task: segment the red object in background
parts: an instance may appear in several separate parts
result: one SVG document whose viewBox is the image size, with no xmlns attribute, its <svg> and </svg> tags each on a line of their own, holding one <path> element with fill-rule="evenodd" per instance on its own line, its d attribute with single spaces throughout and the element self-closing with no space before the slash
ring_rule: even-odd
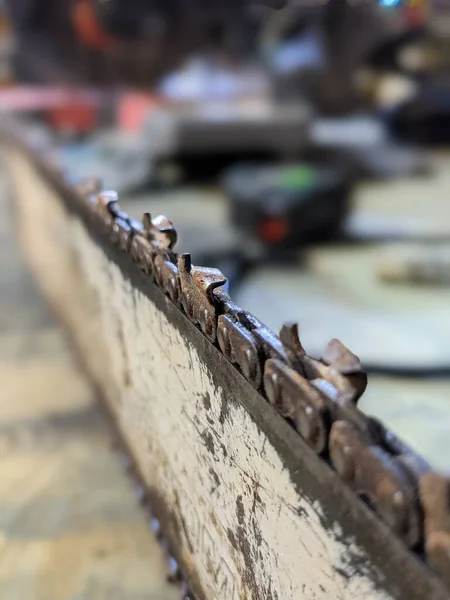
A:
<svg viewBox="0 0 450 600">
<path fill-rule="evenodd" d="M 116 39 L 103 31 L 96 18 L 95 13 L 92 7 L 90 0 L 78 0 L 74 5 L 72 13 L 72 18 L 75 30 L 81 41 L 87 46 L 100 50 L 108 51 L 117 47 L 118 43 Z"/>
<path fill-rule="evenodd" d="M 96 106 L 88 103 L 76 102 L 72 103 L 68 102 L 62 105 L 50 108 L 45 111 L 47 122 L 52 128 L 62 132 L 67 131 L 79 135 L 84 135 L 90 133 L 98 124 L 98 110 Z"/>
<path fill-rule="evenodd" d="M 404 7 L 404 15 L 406 22 L 408 26 L 414 28 L 418 28 L 425 24 L 426 18 L 426 11 L 424 3 L 413 2 L 411 5 L 407 4 Z"/>
<path fill-rule="evenodd" d="M 270 244 L 276 244 L 282 241 L 287 237 L 289 230 L 288 224 L 283 217 L 272 217 L 274 218 L 269 218 L 260 223 L 258 230 L 260 236 L 262 240 Z"/>
<path fill-rule="evenodd" d="M 37 87 L 13 86 L 9 88 L 0 90 L 0 113 L 38 113 L 43 115 L 49 125 L 60 131 L 69 131 L 81 135 L 91 132 L 99 123 L 99 113 L 103 97 L 101 93 L 92 89 L 72 89 L 64 87 Z"/>
<path fill-rule="evenodd" d="M 130 92 L 123 95 L 118 105 L 117 114 L 117 121 L 120 128 L 127 131 L 133 132 L 137 132 L 141 130 L 145 121 L 148 117 L 152 110 L 161 105 L 161 101 L 149 94 L 134 92 Z"/>
</svg>

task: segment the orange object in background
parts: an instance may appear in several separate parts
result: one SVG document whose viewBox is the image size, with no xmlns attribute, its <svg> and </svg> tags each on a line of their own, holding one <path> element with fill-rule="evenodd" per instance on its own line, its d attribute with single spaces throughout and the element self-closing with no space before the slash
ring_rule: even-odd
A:
<svg viewBox="0 0 450 600">
<path fill-rule="evenodd" d="M 118 42 L 115 38 L 104 32 L 97 20 L 95 13 L 91 4 L 90 0 L 78 0 L 74 5 L 72 12 L 72 19 L 75 30 L 82 43 L 91 48 L 108 51 L 117 47 Z"/>
<path fill-rule="evenodd" d="M 427 0 L 409 0 L 405 5 L 403 9 L 404 13 L 405 19 L 409 27 L 418 28 L 424 25 L 426 20 L 427 14 Z"/>
<path fill-rule="evenodd" d="M 89 103 L 77 102 L 72 103 L 68 102 L 61 105 L 50 108 L 45 111 L 46 119 L 49 125 L 54 129 L 60 132 L 69 132 L 78 135 L 86 135 L 93 131 L 97 126 L 99 121 L 98 110 L 97 106 Z"/>
<path fill-rule="evenodd" d="M 274 218 L 269 218 L 260 223 L 258 230 L 260 236 L 262 240 L 270 244 L 275 244 L 280 242 L 286 238 L 289 231 L 288 223 L 286 221 L 283 217 L 272 217 Z"/>
<path fill-rule="evenodd" d="M 14 42 L 12 29 L 6 13 L 0 2 L 0 80 L 0 86 L 2 87 L 9 86 L 13 80 L 13 75 L 11 65 L 11 61 Z"/>
<path fill-rule="evenodd" d="M 117 108 L 117 123 L 122 130 L 133 132 L 137 132 L 141 130 L 151 111 L 161 105 L 161 101 L 153 95 L 149 94 L 134 92 L 130 92 L 122 95 Z"/>
</svg>

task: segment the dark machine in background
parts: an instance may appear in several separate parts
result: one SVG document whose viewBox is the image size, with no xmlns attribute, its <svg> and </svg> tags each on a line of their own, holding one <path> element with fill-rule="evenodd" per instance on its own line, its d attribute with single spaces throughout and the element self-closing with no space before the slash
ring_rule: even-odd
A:
<svg viewBox="0 0 450 600">
<path fill-rule="evenodd" d="M 188 2 L 174 0 L 163 2 L 144 0 L 111 0 L 104 2 L 97 0 L 7 0 L 7 6 L 18 38 L 17 67 L 22 79 L 52 83 L 64 81 L 102 84 L 113 83 L 149 86 L 159 77 L 177 66 L 181 60 L 193 52 L 222 47 L 229 49 L 235 47 L 235 30 L 247 27 L 246 4 L 243 0 L 206 2 L 195 0 Z M 248 37 L 247 30 L 241 40 Z"/>
<path fill-rule="evenodd" d="M 282 98 L 304 94 L 308 86 L 322 109 L 345 112 L 358 104 L 352 72 L 378 48 L 405 32 L 405 22 L 395 11 L 380 10 L 378 2 L 348 2 L 344 0 L 313 4 L 309 2 L 278 2 L 274 0 L 216 0 L 212 3 L 201 0 L 181 1 L 133 0 L 6 0 L 18 41 L 17 65 L 22 78 L 49 83 L 62 81 L 130 84 L 148 86 L 176 67 L 187 57 L 195 53 L 218 55 L 229 60 L 258 58 L 266 61 L 273 78 L 275 93 Z M 310 45 L 310 52 L 302 52 L 297 45 L 302 42 Z M 271 6 L 284 6 L 282 10 L 272 11 Z M 295 54 L 304 56 L 301 61 L 293 59 Z"/>
<path fill-rule="evenodd" d="M 398 58 L 403 48 L 422 39 L 441 57 L 447 55 L 448 9 L 442 2 L 418 3 L 396 9 L 377 1 L 335 0 L 320 3 L 268 0 L 127 0 L 7 0 L 17 39 L 16 68 L 22 81 L 140 87 L 148 90 L 192 55 L 207 57 L 215 69 L 225 65 L 231 70 L 244 64 L 259 64 L 268 79 L 271 106 L 263 123 L 236 110 L 236 117 L 205 118 L 201 110 L 172 113 L 169 118 L 174 140 L 169 153 L 183 163 L 186 179 L 192 181 L 207 173 L 216 178 L 224 170 L 232 222 L 276 254 L 285 245 L 296 248 L 307 242 L 336 236 L 347 213 L 354 177 L 386 173 L 395 164 L 406 164 L 413 171 L 415 159 L 403 148 L 398 148 L 389 137 L 377 148 L 352 147 L 332 140 L 321 141 L 311 154 L 320 156 L 320 173 L 332 173 L 334 177 L 314 177 L 315 184 L 300 188 L 285 181 L 286 164 L 297 172 L 304 169 L 305 157 L 318 142 L 307 130 L 317 117 L 325 115 L 335 118 L 377 110 L 376 102 L 357 77 L 367 67 L 373 74 L 387 70 L 411 76 L 419 91 L 379 114 L 378 121 L 394 138 L 413 143 L 449 141 L 449 106 L 448 63 L 425 61 L 418 73 Z M 247 166 L 244 159 L 258 159 L 255 147 L 268 157 L 255 169 L 251 161 Z M 285 118 L 292 106 L 309 108 L 289 120 Z M 156 139 L 151 124 L 142 130 L 142 138 Z M 245 162 L 235 169 L 233 161 Z"/>
</svg>

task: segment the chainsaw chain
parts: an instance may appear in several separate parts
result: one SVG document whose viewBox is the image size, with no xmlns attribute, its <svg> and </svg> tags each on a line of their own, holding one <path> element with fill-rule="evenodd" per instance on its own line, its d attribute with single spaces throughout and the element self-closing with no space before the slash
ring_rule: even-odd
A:
<svg viewBox="0 0 450 600">
<path fill-rule="evenodd" d="M 359 359 L 338 340 L 331 340 L 319 361 L 308 356 L 301 343 L 297 325 L 284 324 L 278 337 L 253 315 L 237 306 L 221 288 L 227 280 L 218 269 L 193 266 L 189 254 L 177 255 L 174 250 L 178 235 L 171 222 L 163 216 L 153 218 L 146 212 L 141 222 L 129 217 L 120 207 L 118 193 L 102 189 L 101 181 L 91 180 L 76 184 L 68 181 L 57 164 L 44 163 L 37 155 L 48 154 L 46 144 L 27 143 L 23 127 L 16 124 L 2 126 L 3 137 L 24 150 L 45 177 L 63 191 L 70 204 L 89 227 L 122 252 L 129 253 L 137 268 L 169 298 L 261 395 L 261 401 L 268 401 L 302 438 L 338 475 L 412 551 L 427 561 L 450 590 L 450 479 L 433 471 L 426 462 L 377 420 L 364 414 L 356 404 L 367 387 L 367 374 L 363 371 Z M 179 582 L 183 600 L 193 600 L 194 596 L 190 593 L 156 519 L 152 518 L 154 530 L 169 559 L 172 580 Z"/>
<path fill-rule="evenodd" d="M 115 441 L 116 450 L 121 461 L 135 488 L 137 497 L 146 514 L 149 523 L 155 537 L 161 548 L 166 559 L 169 571 L 167 577 L 167 581 L 178 586 L 180 593 L 180 600 L 196 600 L 195 596 L 190 590 L 187 582 L 183 575 L 176 559 L 171 551 L 170 545 L 166 539 L 162 530 L 160 522 L 152 511 L 151 502 L 146 492 L 142 477 L 136 468 L 135 464 L 131 457 L 131 453 L 124 443 L 123 439 L 120 435 L 115 420 L 111 419 L 112 415 L 108 413 L 107 415 L 112 423 L 113 429 L 117 432 L 117 437 Z"/>
<path fill-rule="evenodd" d="M 450 557 L 450 480 L 432 471 L 426 462 L 375 419 L 364 414 L 356 404 L 367 387 L 367 374 L 363 371 L 359 359 L 338 340 L 332 340 L 326 348 L 321 359 L 317 360 L 307 355 L 301 343 L 296 324 L 285 324 L 278 337 L 254 316 L 238 307 L 221 288 L 227 280 L 218 269 L 193 266 L 189 254 L 177 255 L 174 251 L 177 235 L 172 223 L 162 215 L 154 218 L 145 213 L 142 222 L 131 218 L 120 208 L 117 192 L 102 190 L 100 182 L 91 180 L 74 187 L 79 210 L 90 225 L 119 249 L 130 254 L 137 267 L 157 285 L 162 291 L 241 373 L 297 432 L 305 442 L 335 470 L 342 480 L 352 488 L 358 497 L 372 509 L 410 549 L 425 554 L 427 561 L 449 585 Z"/>
</svg>

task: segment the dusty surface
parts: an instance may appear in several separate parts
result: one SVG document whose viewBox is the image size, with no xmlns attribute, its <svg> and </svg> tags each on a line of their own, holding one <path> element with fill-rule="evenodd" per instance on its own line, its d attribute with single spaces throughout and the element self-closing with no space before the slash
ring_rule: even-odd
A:
<svg viewBox="0 0 450 600">
<path fill-rule="evenodd" d="M 10 204 L 4 173 L 0 172 L 0 376 L 2 383 L 0 405 L 0 599 L 10 600 L 173 600 L 180 595 L 165 579 L 166 565 L 118 456 L 113 450 L 110 432 L 95 403 L 90 388 L 75 367 L 65 342 L 30 280 L 17 250 L 12 243 Z"/>
</svg>

